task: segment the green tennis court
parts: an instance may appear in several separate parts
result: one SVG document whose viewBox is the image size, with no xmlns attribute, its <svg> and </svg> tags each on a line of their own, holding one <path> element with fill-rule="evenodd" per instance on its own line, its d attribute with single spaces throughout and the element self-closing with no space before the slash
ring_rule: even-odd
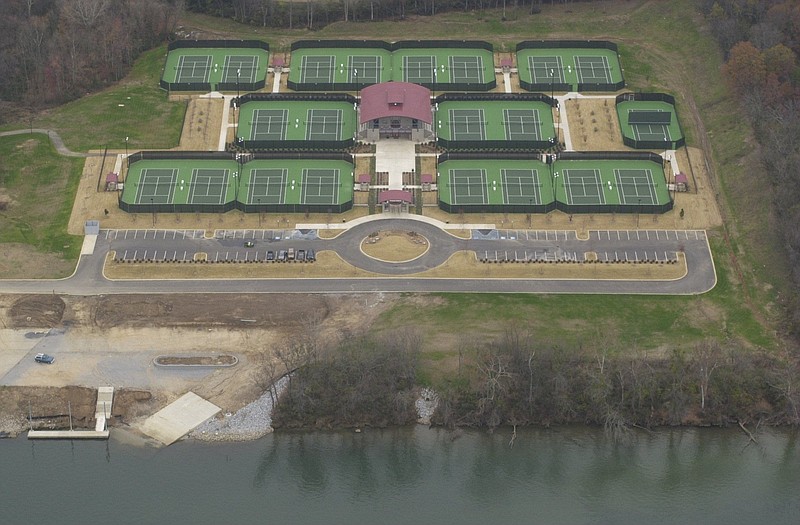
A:
<svg viewBox="0 0 800 525">
<path fill-rule="evenodd" d="M 552 188 L 547 165 L 538 160 L 510 160 L 489 159 L 485 160 L 448 160 L 440 163 L 437 178 L 439 190 L 439 200 L 453 206 L 497 206 L 498 211 L 505 205 L 523 205 L 527 206 L 546 204 L 553 201 Z"/>
<path fill-rule="evenodd" d="M 652 148 L 661 147 L 665 149 L 673 149 L 677 142 L 684 138 L 678 121 L 674 106 L 668 102 L 632 100 L 617 103 L 617 112 L 623 137 L 631 139 L 637 143 L 642 143 L 644 147 Z"/>
<path fill-rule="evenodd" d="M 354 137 L 357 127 L 357 112 L 352 103 L 337 101 L 286 100 L 247 101 L 241 106 L 236 137 L 248 141 L 252 147 L 264 147 L 259 143 L 284 143 L 288 141 L 307 142 L 339 142 Z"/>
<path fill-rule="evenodd" d="M 499 212 L 529 210 L 539 206 L 549 209 L 557 208 L 572 213 L 613 211 L 634 212 L 638 209 L 667 208 L 671 203 L 661 163 L 650 160 L 558 160 L 550 166 L 539 160 L 467 159 L 448 159 L 439 163 L 437 177 L 440 206 L 451 211 L 464 207 L 472 211 Z"/>
<path fill-rule="evenodd" d="M 268 51 L 257 48 L 179 48 L 169 51 L 161 80 L 172 86 L 172 89 L 178 89 L 181 85 L 210 84 L 211 89 L 216 89 L 219 84 L 225 84 L 230 89 L 234 84 L 246 85 L 266 80 L 269 57 Z"/>
<path fill-rule="evenodd" d="M 268 158 L 252 160 L 241 165 L 235 160 L 169 159 L 141 160 L 130 164 L 121 199 L 128 206 L 159 206 L 161 211 L 190 211 L 200 209 L 204 211 L 224 211 L 233 207 L 269 206 L 279 212 L 282 206 L 291 211 L 302 205 L 340 208 L 353 200 L 353 164 L 344 160 Z"/>
<path fill-rule="evenodd" d="M 338 198 L 341 187 L 340 169 L 332 168 L 304 168 L 302 172 L 302 188 L 300 200 L 300 204 L 334 204 L 338 202 Z"/>
<path fill-rule="evenodd" d="M 518 143 L 529 143 L 533 145 L 542 141 L 546 142 L 555 135 L 554 119 L 551 107 L 547 103 L 538 101 L 500 100 L 479 101 L 448 101 L 439 103 L 434 116 L 438 138 L 450 141 L 492 141 L 491 147 L 503 147 L 497 142 Z"/>
<path fill-rule="evenodd" d="M 249 178 L 247 182 L 247 195 L 246 202 L 249 204 L 283 204 L 285 201 L 285 190 L 287 183 L 289 170 L 286 168 L 264 168 L 249 170 Z"/>
<path fill-rule="evenodd" d="M 289 78 L 290 85 L 340 84 L 361 86 L 390 81 L 400 81 L 422 84 L 434 88 L 438 85 L 444 86 L 448 84 L 487 85 L 495 81 L 493 55 L 491 51 L 481 48 L 405 48 L 389 51 L 381 47 L 371 48 L 300 48 L 292 50 Z"/>
<path fill-rule="evenodd" d="M 517 51 L 517 63 L 521 82 L 535 85 L 537 91 L 544 91 L 550 86 L 561 92 L 563 84 L 569 84 L 572 91 L 579 91 L 579 85 L 609 85 L 623 82 L 623 75 L 616 52 L 612 49 L 598 48 L 526 48 Z"/>
</svg>

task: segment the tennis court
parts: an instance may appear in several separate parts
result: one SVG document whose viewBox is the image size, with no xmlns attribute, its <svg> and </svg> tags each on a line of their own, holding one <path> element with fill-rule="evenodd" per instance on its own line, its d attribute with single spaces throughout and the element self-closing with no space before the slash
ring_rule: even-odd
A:
<svg viewBox="0 0 800 525">
<path fill-rule="evenodd" d="M 348 82 L 356 84 L 365 85 L 380 83 L 381 73 L 383 66 L 381 56 L 373 55 L 348 55 L 348 71 L 349 75 Z"/>
<path fill-rule="evenodd" d="M 281 141 L 286 139 L 286 133 L 288 125 L 288 111 L 285 109 L 255 109 L 252 115 L 250 140 L 264 140 Z"/>
<path fill-rule="evenodd" d="M 538 109 L 504 109 L 503 112 L 505 132 L 507 140 L 524 140 L 537 141 L 542 139 L 542 124 Z"/>
<path fill-rule="evenodd" d="M 611 68 L 607 57 L 603 56 L 598 57 L 594 56 L 575 56 L 574 58 L 577 75 L 579 83 L 612 83 Z"/>
<path fill-rule="evenodd" d="M 440 102 L 434 116 L 437 138 L 446 147 L 458 147 L 458 142 L 468 142 L 470 148 L 542 149 L 548 147 L 551 138 L 555 138 L 555 131 L 553 114 L 551 106 L 535 97 L 528 100 L 515 99 L 503 100 L 451 100 Z"/>
<path fill-rule="evenodd" d="M 562 181 L 566 198 L 567 205 L 592 205 L 605 204 L 606 202 L 604 195 L 601 176 L 599 169 L 562 169 L 561 172 L 555 172 L 554 176 L 557 182 L 559 175 Z"/>
<path fill-rule="evenodd" d="M 407 82 L 421 84 L 432 84 L 438 75 L 436 59 L 436 56 L 430 55 L 409 55 L 402 57 L 402 81 Z"/>
<path fill-rule="evenodd" d="M 325 211 L 329 209 L 341 211 L 351 208 L 353 199 L 353 163 L 345 160 L 335 159 L 302 159 L 275 157 L 249 160 L 240 166 L 236 160 L 163 158 L 159 159 L 145 159 L 132 162 L 126 178 L 120 206 L 126 211 L 151 211 L 155 205 L 160 212 L 222 212 L 237 208 L 247 212 L 257 211 L 294 212 L 306 211 L 310 208 Z"/>
<path fill-rule="evenodd" d="M 175 90 L 196 89 L 218 89 L 235 90 L 237 85 L 243 90 L 257 89 L 258 83 L 262 83 L 266 80 L 269 55 L 267 49 L 260 48 L 192 47 L 178 47 L 169 51 L 164 68 L 161 84 L 164 89 Z"/>
<path fill-rule="evenodd" d="M 304 168 L 302 172 L 302 188 L 300 200 L 300 204 L 309 204 L 324 205 L 337 203 L 339 198 L 340 180 L 340 171 L 336 169 Z"/>
<path fill-rule="evenodd" d="M 631 126 L 636 140 L 655 141 L 670 141 L 669 126 L 672 116 L 671 112 L 656 110 L 658 111 L 629 110 L 628 115 L 628 122 Z"/>
<path fill-rule="evenodd" d="M 256 76 L 259 68 L 259 57 L 250 55 L 226 55 L 223 66 L 222 83 L 229 83 L 239 82 L 244 83 L 251 83 L 257 80 Z"/>
<path fill-rule="evenodd" d="M 659 157 L 651 154 L 635 154 L 640 158 L 618 159 L 597 158 L 593 159 L 559 159 L 551 166 L 526 154 L 520 154 L 516 159 L 478 158 L 458 158 L 458 154 L 452 154 L 439 163 L 437 177 L 439 207 L 452 213 L 462 211 L 493 213 L 519 211 L 543 213 L 556 209 L 569 213 L 661 213 L 671 208 L 672 203 Z"/>
<path fill-rule="evenodd" d="M 153 169 L 143 169 L 138 180 L 134 182 L 136 188 L 135 203 L 140 204 L 163 204 L 172 202 L 174 195 L 178 173 L 178 169 L 169 169 L 151 168 Z"/>
<path fill-rule="evenodd" d="M 228 186 L 229 170 L 225 169 L 210 169 L 196 168 L 192 170 L 191 181 L 189 185 L 189 193 L 187 202 L 190 204 L 224 204 Z"/>
<path fill-rule="evenodd" d="M 504 204 L 509 204 L 526 205 L 524 204 L 538 205 L 543 204 L 542 193 L 542 186 L 539 180 L 537 169 L 501 169 L 501 175 Z"/>
<path fill-rule="evenodd" d="M 645 205 L 657 204 L 657 199 L 654 180 L 652 171 L 648 169 L 615 169 L 614 174 L 621 204 L 630 204 Z"/>
<path fill-rule="evenodd" d="M 673 105 L 667 102 L 657 101 L 626 100 L 617 103 L 617 112 L 622 133 L 627 145 L 643 148 L 657 148 L 673 149 L 683 138 Z"/>
<path fill-rule="evenodd" d="M 486 140 L 486 134 L 485 119 L 483 109 L 449 109 L 450 133 L 453 141 L 481 141 Z"/>
<path fill-rule="evenodd" d="M 482 169 L 452 169 L 448 171 L 450 191 L 451 203 L 455 205 L 465 205 L 488 204 L 487 185 L 487 177 L 486 170 Z"/>
<path fill-rule="evenodd" d="M 336 56 L 330 55 L 310 55 L 302 57 L 300 69 L 301 72 L 300 77 L 300 83 L 332 83 L 334 79 L 335 61 Z"/>
<path fill-rule="evenodd" d="M 306 140 L 311 141 L 336 141 L 341 140 L 341 134 L 343 122 L 342 110 L 338 109 L 309 109 L 307 113 Z"/>
<path fill-rule="evenodd" d="M 263 168 L 261 169 L 252 169 L 249 174 L 247 197 L 247 204 L 283 204 L 285 200 L 285 190 L 288 179 L 288 168 Z"/>
<path fill-rule="evenodd" d="M 176 70 L 176 83 L 201 83 L 209 81 L 213 56 L 207 55 L 202 56 L 180 56 Z"/>
<path fill-rule="evenodd" d="M 533 83 L 543 84 L 550 83 L 558 84 L 559 83 L 565 83 L 565 74 L 566 70 L 561 56 L 528 56 L 528 65 L 532 75 Z M 571 64 L 569 67 L 571 74 Z"/>
<path fill-rule="evenodd" d="M 567 89 L 571 91 L 588 90 L 614 91 L 624 86 L 623 74 L 616 51 L 608 48 L 521 47 L 517 52 L 517 61 L 522 88 L 537 91 L 553 90 L 561 92 Z"/>
<path fill-rule="evenodd" d="M 345 101 L 294 99 L 284 98 L 274 100 L 246 100 L 241 106 L 238 125 L 236 133 L 237 139 L 243 140 L 246 147 L 257 148 L 279 148 L 309 146 L 309 142 L 314 142 L 313 147 L 342 147 L 342 141 L 354 138 L 357 126 L 357 111 L 352 103 Z"/>
<path fill-rule="evenodd" d="M 393 81 L 411 82 L 428 86 L 434 89 L 438 86 L 486 86 L 486 90 L 494 86 L 495 81 L 493 55 L 490 50 L 481 48 L 402 47 L 392 51 L 380 46 L 373 48 L 352 47 L 310 48 L 299 47 L 292 50 L 289 86 L 295 89 L 303 89 L 303 84 L 308 84 L 307 89 L 313 89 L 321 84 L 334 85 L 336 89 L 355 89 L 380 82 Z"/>
<path fill-rule="evenodd" d="M 481 56 L 449 56 L 450 80 L 453 83 L 466 84 L 482 84 L 484 81 L 484 70 L 483 61 Z"/>
</svg>

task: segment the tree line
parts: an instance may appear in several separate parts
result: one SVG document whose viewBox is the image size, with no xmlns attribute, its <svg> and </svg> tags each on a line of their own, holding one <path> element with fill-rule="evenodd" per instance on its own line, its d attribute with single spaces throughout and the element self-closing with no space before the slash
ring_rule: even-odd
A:
<svg viewBox="0 0 800 525">
<path fill-rule="evenodd" d="M 459 352 L 457 369 L 433 386 L 441 399 L 431 422 L 450 428 L 462 427 L 495 428 L 502 426 L 548 425 L 577 423 L 601 426 L 617 437 L 634 427 L 651 428 L 668 425 L 800 425 L 800 377 L 796 360 L 746 348 L 732 342 L 702 341 L 694 345 L 663 351 L 620 351 L 619 344 L 600 336 L 575 348 L 563 348 L 540 340 L 524 328 L 509 326 L 498 340 L 463 345 Z M 340 344 L 328 347 L 300 341 L 282 348 L 264 377 L 270 380 L 290 372 L 291 383 L 277 402 L 272 424 L 277 428 L 317 428 L 402 425 L 416 421 L 414 402 L 421 383 L 419 365 L 423 339 L 413 332 L 400 332 L 378 336 L 349 336 Z"/>
<path fill-rule="evenodd" d="M 743 113 L 754 130 L 760 151 L 760 161 L 764 169 L 760 171 L 771 185 L 775 224 L 784 241 L 783 245 L 788 258 L 793 286 L 782 293 L 786 311 L 786 329 L 795 338 L 800 338 L 800 229 L 796 228 L 800 221 L 800 180 L 797 176 L 800 171 L 800 55 L 800 4 L 795 0 L 701 0 L 700 5 L 726 57 L 723 73 L 728 85 L 739 101 Z"/>
<path fill-rule="evenodd" d="M 408 16 L 430 16 L 440 13 L 454 11 L 472 11 L 488 9 L 508 9 L 524 7 L 531 13 L 539 12 L 543 3 L 551 4 L 569 4 L 576 0 L 187 0 L 187 9 L 196 12 L 233 19 L 239 22 L 260 25 L 264 27 L 277 27 L 319 29 L 331 23 L 342 21 L 373 21 L 402 19 Z"/>
<path fill-rule="evenodd" d="M 173 32 L 183 8 L 183 0 L 4 0 L 0 5 L 0 100 L 6 101 L 6 105 L 36 107 L 43 105 L 62 103 L 119 80 L 126 75 L 140 53 L 165 41 Z"/>
</svg>

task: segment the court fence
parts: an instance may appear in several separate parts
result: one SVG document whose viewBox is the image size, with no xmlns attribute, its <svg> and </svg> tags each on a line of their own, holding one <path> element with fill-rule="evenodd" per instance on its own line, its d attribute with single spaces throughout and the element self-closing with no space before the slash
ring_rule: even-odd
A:
<svg viewBox="0 0 800 525">
<path fill-rule="evenodd" d="M 129 203 L 120 199 L 118 203 L 121 210 L 130 213 L 224 213 L 237 209 L 245 213 L 342 213 L 353 208 L 353 200 L 336 204 L 249 204 L 240 200 L 235 200 L 220 204 L 203 204 L 193 203 L 181 204 L 165 203 L 161 204 L 147 203 Z M 238 160 L 236 153 L 224 152 L 153 151 L 135 153 L 128 157 L 128 168 L 131 164 L 144 160 Z M 256 160 L 290 159 L 295 160 L 340 160 L 354 164 L 353 156 L 347 153 L 335 152 L 320 152 L 275 151 L 263 153 L 255 153 L 248 155 L 248 160 L 243 165 Z"/>
<path fill-rule="evenodd" d="M 347 48 L 370 49 L 381 49 L 391 52 L 404 49 L 426 49 L 430 48 L 447 49 L 483 49 L 493 53 L 493 45 L 487 41 L 455 40 L 420 40 L 389 42 L 377 40 L 301 40 L 293 43 L 291 47 L 292 52 L 298 49 L 338 49 Z M 288 79 L 287 86 L 296 91 L 357 91 L 371 84 L 364 82 L 340 82 L 324 83 L 296 82 Z M 444 91 L 490 91 L 496 87 L 496 79 L 493 73 L 484 83 L 456 82 L 420 82 L 416 83 L 429 89 Z"/>
<path fill-rule="evenodd" d="M 261 49 L 269 52 L 269 43 L 257 40 L 178 40 L 171 42 L 168 46 L 168 52 L 177 49 L 222 48 Z M 186 82 L 168 82 L 161 78 L 160 87 L 168 92 L 177 91 L 210 91 L 215 87 L 210 83 Z M 251 82 L 221 82 L 216 85 L 216 89 L 222 91 L 255 91 L 264 88 L 266 80 L 266 74 L 264 79 Z"/>
<path fill-rule="evenodd" d="M 467 140 L 447 139 L 437 136 L 437 145 L 445 149 L 459 151 L 491 150 L 498 151 L 547 151 L 553 148 L 554 144 L 549 137 L 543 137 L 539 140 Z M 434 103 L 438 104 L 442 102 L 455 101 L 461 102 L 466 101 L 515 101 L 542 102 L 552 107 L 558 106 L 558 101 L 550 96 L 539 93 L 518 93 L 514 94 L 494 93 L 447 93 L 435 97 Z"/>
<path fill-rule="evenodd" d="M 286 150 L 301 149 L 307 151 L 312 150 L 345 150 L 355 145 L 353 136 L 339 141 L 329 140 L 248 140 L 237 137 L 235 141 L 226 144 L 226 150 L 233 152 L 250 151 L 255 152 L 259 151 Z M 344 93 L 293 94 L 289 93 L 251 93 L 231 100 L 231 108 L 240 103 L 240 107 L 250 102 L 302 101 L 309 102 L 323 101 L 328 102 L 345 102 L 349 104 L 355 104 L 357 100 L 354 96 Z"/>
<path fill-rule="evenodd" d="M 618 47 L 615 43 L 607 41 L 581 40 L 530 40 L 517 43 L 516 52 L 527 49 L 608 49 L 614 51 L 618 56 Z M 572 90 L 572 83 L 530 82 L 519 78 L 520 86 L 527 91 L 564 91 L 568 92 Z M 577 83 L 577 92 L 596 92 L 617 91 L 625 87 L 625 82 L 623 77 L 618 83 L 587 82 Z"/>
<path fill-rule="evenodd" d="M 439 198 L 438 203 L 439 208 L 449 213 L 546 213 L 556 210 L 569 214 L 606 213 L 628 213 L 662 214 L 670 211 L 674 205 L 671 194 L 669 202 L 661 204 L 610 204 L 584 205 L 568 204 L 558 200 L 540 204 L 472 204 L 468 205 L 448 203 Z M 650 152 L 563 152 L 558 155 L 558 160 L 630 160 L 649 161 L 663 166 L 663 157 Z M 541 155 L 532 153 L 497 153 L 458 152 L 454 153 L 445 153 L 437 157 L 437 165 L 448 160 L 483 160 L 490 161 L 495 159 L 499 161 L 514 160 L 542 160 Z M 439 184 L 440 189 L 445 185 Z"/>
<path fill-rule="evenodd" d="M 678 149 L 685 146 L 685 137 L 682 136 L 675 141 L 639 140 L 628 136 L 623 133 L 623 141 L 625 145 L 637 149 Z M 673 113 L 677 119 L 677 112 L 675 109 L 675 100 L 673 96 L 663 93 L 654 93 L 630 92 L 617 95 L 615 105 L 618 105 L 623 102 L 638 101 L 654 101 L 667 103 L 673 106 Z"/>
</svg>

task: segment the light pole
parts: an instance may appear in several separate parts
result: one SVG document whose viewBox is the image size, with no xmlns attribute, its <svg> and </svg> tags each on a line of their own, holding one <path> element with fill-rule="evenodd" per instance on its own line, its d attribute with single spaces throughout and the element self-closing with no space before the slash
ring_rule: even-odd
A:
<svg viewBox="0 0 800 525">
<path fill-rule="evenodd" d="M 240 97 L 240 68 L 237 68 L 237 91 L 236 108 L 235 106 L 236 114 L 236 125 L 235 138 L 238 138 L 239 125 L 240 117 L 240 108 L 241 104 Z"/>
<path fill-rule="evenodd" d="M 127 135 L 125 138 L 125 157 L 127 161 L 128 155 L 128 144 L 129 138 Z"/>
<path fill-rule="evenodd" d="M 259 228 L 263 227 L 262 226 L 262 217 L 261 202 L 261 198 L 259 198 L 257 199 L 258 205 Z"/>
</svg>

